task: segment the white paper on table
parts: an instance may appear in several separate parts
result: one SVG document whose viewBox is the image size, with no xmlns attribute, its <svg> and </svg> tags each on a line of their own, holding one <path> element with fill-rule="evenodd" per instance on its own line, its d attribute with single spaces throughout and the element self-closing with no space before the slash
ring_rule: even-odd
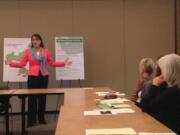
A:
<svg viewBox="0 0 180 135">
<path fill-rule="evenodd" d="M 123 108 L 121 109 L 113 109 L 110 111 L 117 114 L 124 113 L 135 113 L 135 111 L 133 109 L 129 108 Z"/>
<path fill-rule="evenodd" d="M 124 98 L 117 98 L 116 99 L 104 99 L 102 100 L 107 100 L 111 101 L 109 100 L 113 101 L 114 100 L 114 101 L 125 102 L 130 101 L 128 99 Z"/>
<path fill-rule="evenodd" d="M 84 111 L 84 115 L 101 115 L 100 111 L 96 110 L 97 111 L 93 110 L 91 111 Z"/>
<path fill-rule="evenodd" d="M 95 94 L 97 94 L 99 96 L 105 96 L 111 92 L 95 92 Z"/>
<path fill-rule="evenodd" d="M 114 94 L 120 97 L 123 97 L 127 94 L 123 93 L 115 92 L 109 92 L 103 91 L 105 92 L 96 92 L 94 93 L 101 97 L 103 97 L 107 95 L 108 94 Z"/>
<path fill-rule="evenodd" d="M 90 115 L 114 115 L 124 113 L 135 113 L 135 111 L 133 109 L 129 108 L 124 108 L 120 109 L 105 109 L 101 110 L 103 109 L 99 109 L 88 111 L 84 111 L 84 114 L 85 116 Z M 100 112 L 107 112 L 105 111 L 109 111 L 112 113 L 110 114 L 103 114 Z"/>
<path fill-rule="evenodd" d="M 92 110 L 90 111 L 84 111 L 84 114 L 85 116 L 90 115 L 114 115 L 118 114 L 114 111 L 108 110 Z M 103 114 L 100 112 L 107 112 L 105 111 L 110 111 L 112 113 L 108 114 Z"/>
<path fill-rule="evenodd" d="M 117 104 L 119 103 L 120 104 L 124 103 L 125 102 L 130 101 L 128 99 L 124 98 L 117 98 L 117 100 L 115 99 L 94 99 L 97 101 L 102 101 L 99 103 L 106 102 L 105 104 L 112 106 L 111 105 L 111 104 L 115 104 L 117 103 L 106 103 L 109 102 L 119 101 Z"/>
<path fill-rule="evenodd" d="M 111 106 L 115 108 L 130 108 L 131 106 L 132 105 L 124 104 L 114 104 L 116 105 L 109 104 L 109 106 Z"/>
<path fill-rule="evenodd" d="M 138 134 L 141 135 L 178 135 L 175 133 L 154 133 L 146 132 L 142 132 Z"/>
<path fill-rule="evenodd" d="M 124 103 L 124 100 L 120 99 L 122 98 L 117 98 L 115 99 L 104 99 L 99 102 L 102 104 L 113 104 Z"/>
<path fill-rule="evenodd" d="M 130 128 L 116 128 L 114 129 L 86 129 L 86 135 L 136 135 L 136 133 L 134 129 Z"/>
<path fill-rule="evenodd" d="M 82 89 L 87 90 L 93 90 L 95 88 L 91 87 L 85 87 Z"/>
<path fill-rule="evenodd" d="M 116 95 L 120 97 L 125 97 L 127 95 L 125 93 L 121 93 L 117 92 Z"/>
</svg>

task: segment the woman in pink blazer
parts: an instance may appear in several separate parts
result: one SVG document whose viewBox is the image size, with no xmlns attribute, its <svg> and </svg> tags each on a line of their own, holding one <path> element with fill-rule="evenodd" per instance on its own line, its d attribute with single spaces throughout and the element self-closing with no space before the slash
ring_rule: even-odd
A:
<svg viewBox="0 0 180 135">
<path fill-rule="evenodd" d="M 33 34 L 31 37 L 31 41 L 32 45 L 31 48 L 26 50 L 23 57 L 19 63 L 7 60 L 4 62 L 11 67 L 20 68 L 24 68 L 22 67 L 26 66 L 27 62 L 29 62 L 28 80 L 27 85 L 28 83 L 28 89 L 43 89 L 48 88 L 48 72 L 47 63 L 52 66 L 55 67 L 63 67 L 67 65 L 70 65 L 71 63 L 68 58 L 64 61 L 59 62 L 55 62 L 52 58 L 47 48 L 44 47 L 44 44 L 42 39 L 40 35 L 38 34 Z M 40 124 L 46 124 L 46 121 L 44 117 L 45 110 L 46 104 L 46 96 L 44 95 L 32 95 L 28 97 L 28 127 L 30 127 L 32 126 L 36 123 L 37 119 L 37 115 Z"/>
</svg>

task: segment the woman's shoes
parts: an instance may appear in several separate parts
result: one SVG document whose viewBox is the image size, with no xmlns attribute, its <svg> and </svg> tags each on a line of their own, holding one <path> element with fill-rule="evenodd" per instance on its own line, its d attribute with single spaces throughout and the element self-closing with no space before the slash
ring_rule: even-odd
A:
<svg viewBox="0 0 180 135">
<path fill-rule="evenodd" d="M 36 122 L 28 122 L 27 128 L 31 128 L 31 127 L 35 126 Z M 45 119 L 39 119 L 39 124 L 47 124 L 47 123 Z"/>
<path fill-rule="evenodd" d="M 27 128 L 33 127 L 35 124 L 35 122 L 28 122 Z"/>
<path fill-rule="evenodd" d="M 39 124 L 47 124 L 46 120 L 44 119 L 39 119 Z"/>
</svg>

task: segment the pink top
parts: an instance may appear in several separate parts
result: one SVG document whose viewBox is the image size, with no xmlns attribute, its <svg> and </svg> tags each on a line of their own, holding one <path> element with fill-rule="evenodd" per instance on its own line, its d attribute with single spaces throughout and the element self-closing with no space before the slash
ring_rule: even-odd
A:
<svg viewBox="0 0 180 135">
<path fill-rule="evenodd" d="M 20 62 L 11 62 L 10 65 L 11 67 L 22 68 L 26 66 L 27 62 L 29 62 L 29 68 L 28 75 L 33 76 L 37 76 L 39 75 L 40 67 L 40 62 L 34 59 L 31 55 L 31 49 L 27 49 L 24 54 L 24 55 L 21 60 Z M 45 59 L 49 65 L 53 66 L 54 67 L 61 67 L 65 66 L 64 60 L 63 62 L 55 62 L 52 58 L 52 57 L 49 52 L 48 49 L 44 48 L 44 55 Z M 46 65 L 45 74 L 46 75 L 48 75 L 48 70 Z M 41 56 L 41 51 L 40 54 Z"/>
</svg>

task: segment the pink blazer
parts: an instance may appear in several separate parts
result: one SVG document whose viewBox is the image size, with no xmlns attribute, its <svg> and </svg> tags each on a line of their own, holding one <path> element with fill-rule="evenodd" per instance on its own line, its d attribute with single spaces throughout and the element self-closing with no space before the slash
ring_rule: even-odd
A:
<svg viewBox="0 0 180 135">
<path fill-rule="evenodd" d="M 24 55 L 21 60 L 20 62 L 11 62 L 10 65 L 11 67 L 22 68 L 26 66 L 27 62 L 29 62 L 29 68 L 28 75 L 33 76 L 37 76 L 39 75 L 40 67 L 40 62 L 34 59 L 31 55 L 31 50 L 29 49 L 27 49 L 24 54 Z M 49 65 L 53 66 L 54 67 L 61 67 L 65 66 L 64 60 L 63 62 L 55 62 L 52 58 L 52 57 L 49 52 L 48 49 L 44 48 L 44 53 L 45 59 Z M 48 70 L 46 65 L 45 74 L 46 75 L 48 75 Z M 41 53 L 40 54 L 41 56 Z"/>
</svg>

